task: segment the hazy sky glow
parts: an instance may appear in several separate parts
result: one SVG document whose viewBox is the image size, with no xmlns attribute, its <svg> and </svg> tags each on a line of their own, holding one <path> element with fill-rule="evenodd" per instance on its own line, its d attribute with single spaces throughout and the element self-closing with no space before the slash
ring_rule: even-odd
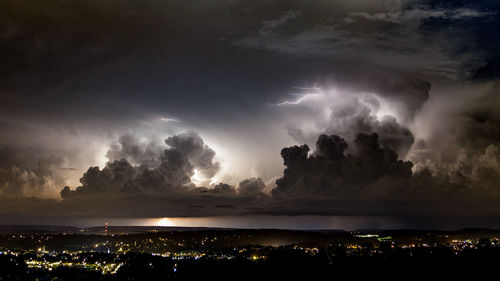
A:
<svg viewBox="0 0 500 281">
<path fill-rule="evenodd" d="M 392 228 L 404 228 L 404 225 L 386 218 L 380 217 L 352 217 L 330 216 L 246 216 L 242 217 L 225 216 L 223 217 L 214 217 L 206 218 L 198 217 L 176 218 L 129 219 L 113 219 L 109 220 L 101 219 L 91 219 L 84 222 L 83 226 L 88 226 L 103 225 L 106 221 L 113 225 L 128 225 L 151 226 L 182 227 L 206 227 L 229 228 L 258 228 L 291 229 L 338 229 L 353 230 L 367 227 L 371 229 Z"/>
<path fill-rule="evenodd" d="M 193 226 L 309 228 L 366 228 L 500 226 L 500 106 L 498 77 L 500 57 L 499 4 L 494 1 L 321 1 L 140 1 L 45 1 L 0 1 L 0 201 L 0 223 L 61 223 L 78 225 L 114 219 L 123 224 L 162 224 L 157 218 L 169 218 L 166 223 Z"/>
</svg>

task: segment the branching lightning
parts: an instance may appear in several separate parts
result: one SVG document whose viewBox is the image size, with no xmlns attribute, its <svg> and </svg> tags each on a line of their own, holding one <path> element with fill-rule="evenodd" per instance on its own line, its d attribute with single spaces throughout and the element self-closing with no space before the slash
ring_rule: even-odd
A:
<svg viewBox="0 0 500 281">
<path fill-rule="evenodd" d="M 312 95 L 314 94 L 306 94 L 304 95 L 298 99 L 294 101 L 287 101 L 280 103 L 276 104 L 279 106 L 286 105 L 295 105 L 299 104 L 303 101 L 305 100 Z"/>
<path fill-rule="evenodd" d="M 316 82 L 313 87 L 292 87 L 293 89 L 297 89 L 309 91 L 313 91 L 315 92 L 304 93 L 306 94 L 301 94 L 300 93 L 301 97 L 294 101 L 286 101 L 276 104 L 277 106 L 288 105 L 295 105 L 299 104 L 312 96 L 322 93 L 322 89 L 316 86 Z"/>
</svg>

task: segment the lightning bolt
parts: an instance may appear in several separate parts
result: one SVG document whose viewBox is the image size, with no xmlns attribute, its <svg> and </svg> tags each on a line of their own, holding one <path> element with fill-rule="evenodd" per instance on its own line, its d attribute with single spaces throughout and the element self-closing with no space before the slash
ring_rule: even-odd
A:
<svg viewBox="0 0 500 281">
<path fill-rule="evenodd" d="M 297 89 L 309 91 L 314 91 L 314 93 L 308 93 L 302 94 L 302 96 L 296 100 L 294 101 L 286 101 L 276 104 L 277 106 L 288 105 L 295 105 L 299 104 L 310 97 L 310 96 L 317 95 L 317 94 L 322 92 L 322 89 L 316 86 L 316 82 L 313 87 L 292 87 L 293 89 Z"/>
<path fill-rule="evenodd" d="M 294 101 L 285 101 L 281 103 L 276 104 L 277 106 L 288 105 L 296 105 L 307 99 L 310 96 L 315 94 L 306 94 L 304 95 L 298 99 Z"/>
</svg>

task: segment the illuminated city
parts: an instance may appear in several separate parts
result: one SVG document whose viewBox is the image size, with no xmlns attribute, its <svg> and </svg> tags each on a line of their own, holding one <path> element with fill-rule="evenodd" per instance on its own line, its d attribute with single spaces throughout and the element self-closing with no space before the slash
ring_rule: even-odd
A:
<svg viewBox="0 0 500 281">
<path fill-rule="evenodd" d="M 474 264 L 473 259 L 481 258 L 486 252 L 490 255 L 500 253 L 500 231 L 473 229 L 446 232 L 440 231 L 377 231 L 373 232 L 359 231 L 303 231 L 281 230 L 215 229 L 174 228 L 162 227 L 96 227 L 85 229 L 67 228 L 64 232 L 50 231 L 50 227 L 34 227 L 20 231 L 13 226 L 4 228 L 0 237 L 0 251 L 2 268 L 9 268 L 0 274 L 1 280 L 8 280 L 13 273 L 21 271 L 24 278 L 34 279 L 49 276 L 53 278 L 62 278 L 68 274 L 101 280 L 122 280 L 126 275 L 131 280 L 142 280 L 147 276 L 158 276 L 166 274 L 172 278 L 191 278 L 197 274 L 193 269 L 211 264 L 218 266 L 261 267 L 264 272 L 266 267 L 278 262 L 312 264 L 322 269 L 315 273 L 307 273 L 308 269 L 288 269 L 288 273 L 280 273 L 317 276 L 321 272 L 335 271 L 339 276 L 347 275 L 351 267 L 363 265 L 367 266 L 380 259 L 387 260 L 379 266 L 394 266 L 399 259 L 406 260 L 411 268 L 415 264 L 426 264 L 426 260 L 438 259 L 445 263 L 455 260 L 459 264 L 462 259 Z M 229 269 L 223 272 L 209 273 L 204 277 L 210 280 L 220 278 L 237 278 L 237 274 Z M 140 277 L 130 273 L 138 267 L 142 268 Z"/>
</svg>

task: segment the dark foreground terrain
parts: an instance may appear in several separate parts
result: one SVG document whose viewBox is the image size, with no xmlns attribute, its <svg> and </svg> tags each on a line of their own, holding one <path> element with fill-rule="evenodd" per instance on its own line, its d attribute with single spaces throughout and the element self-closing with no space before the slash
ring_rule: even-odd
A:
<svg viewBox="0 0 500 281">
<path fill-rule="evenodd" d="M 217 229 L 144 229 L 140 231 L 121 228 L 111 228 L 106 232 L 100 228 L 85 229 L 61 228 L 13 228 L 3 227 L 0 237 L 0 280 L 304 280 L 389 279 L 393 280 L 451 278 L 483 279 L 487 277 L 496 279 L 500 262 L 500 236 L 498 231 L 473 229 L 450 232 L 424 231 L 394 231 L 372 232 L 255 230 Z"/>
</svg>

